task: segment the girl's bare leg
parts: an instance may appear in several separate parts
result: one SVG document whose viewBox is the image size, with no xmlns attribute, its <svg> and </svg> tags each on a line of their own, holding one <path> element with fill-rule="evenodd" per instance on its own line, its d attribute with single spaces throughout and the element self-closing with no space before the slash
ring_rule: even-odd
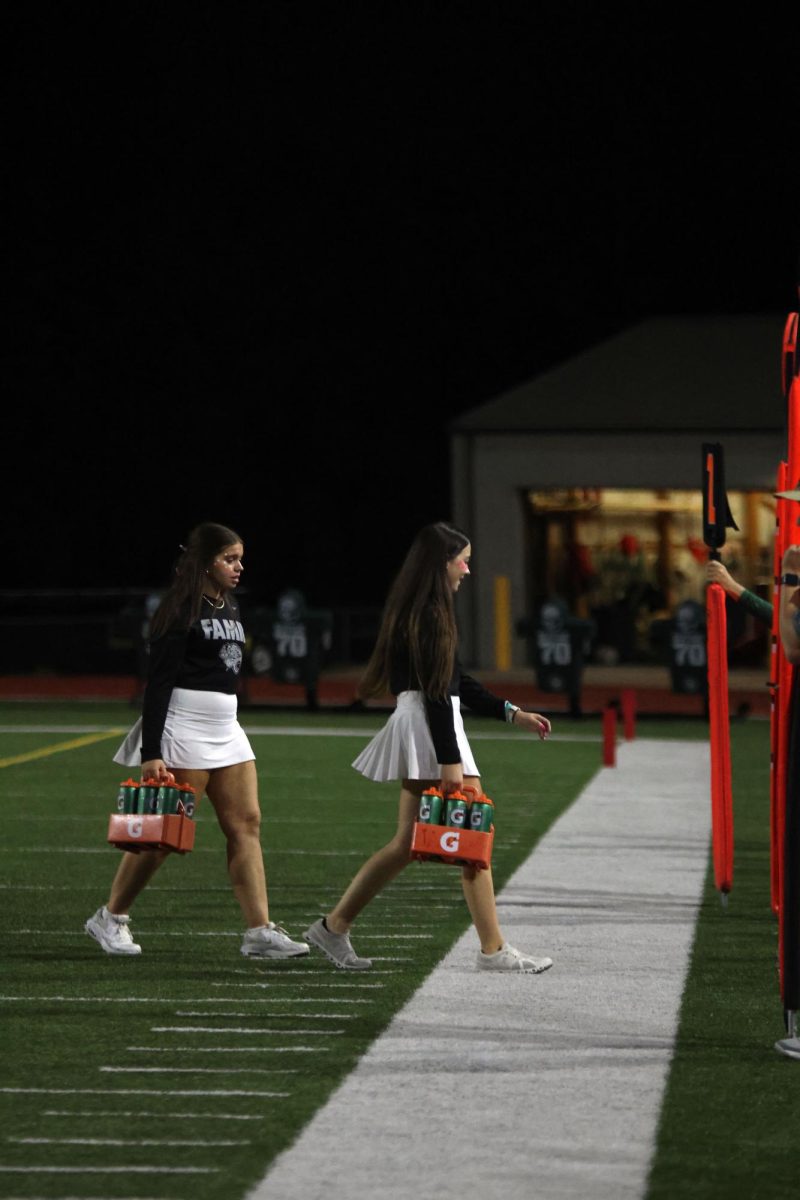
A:
<svg viewBox="0 0 800 1200">
<path fill-rule="evenodd" d="M 410 860 L 410 849 L 414 822 L 417 815 L 421 792 L 429 783 L 422 781 L 405 781 L 402 786 L 399 803 L 397 830 L 392 840 L 370 857 L 359 870 L 334 908 L 325 918 L 328 929 L 337 935 L 348 932 L 353 922 L 366 905 L 393 879 L 400 873 Z"/>
<path fill-rule="evenodd" d="M 248 928 L 255 928 L 269 923 L 266 877 L 260 835 L 260 811 L 258 802 L 256 769 L 253 760 L 211 771 L 205 788 L 227 842 L 228 871 L 234 894 L 239 903 Z"/>
<path fill-rule="evenodd" d="M 502 946 L 505 940 L 498 924 L 495 896 L 491 869 L 481 870 L 471 867 L 462 867 L 462 887 L 465 899 L 479 938 L 482 952 L 489 954 L 497 952 Z M 464 784 L 476 788 L 480 795 L 481 790 L 480 779 L 476 777 L 465 777 Z"/>
<path fill-rule="evenodd" d="M 462 867 L 462 885 L 464 896 L 479 938 L 482 951 L 487 954 L 495 953 L 501 948 L 505 940 L 498 923 L 494 890 L 491 869 L 479 870 L 472 867 Z"/>
<path fill-rule="evenodd" d="M 110 913 L 119 916 L 128 914 L 135 900 L 161 865 L 171 852 L 167 850 L 150 850 L 137 853 L 124 852 L 113 881 L 106 907 Z"/>
</svg>

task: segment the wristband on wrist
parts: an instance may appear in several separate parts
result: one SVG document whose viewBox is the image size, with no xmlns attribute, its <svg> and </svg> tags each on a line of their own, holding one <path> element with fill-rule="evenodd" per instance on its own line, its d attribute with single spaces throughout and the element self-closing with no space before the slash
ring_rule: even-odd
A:
<svg viewBox="0 0 800 1200">
<path fill-rule="evenodd" d="M 796 587 L 800 586 L 800 576 L 794 573 L 785 573 L 781 575 L 780 580 L 781 585 Z"/>
<path fill-rule="evenodd" d="M 508 724 L 513 724 L 515 714 L 520 710 L 519 706 L 514 705 L 510 701 L 506 700 L 505 702 L 505 719 Z"/>
</svg>

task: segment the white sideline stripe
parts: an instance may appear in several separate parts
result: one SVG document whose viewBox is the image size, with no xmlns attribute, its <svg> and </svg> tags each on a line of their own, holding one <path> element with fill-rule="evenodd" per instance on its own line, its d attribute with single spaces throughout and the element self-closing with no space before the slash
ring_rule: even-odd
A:
<svg viewBox="0 0 800 1200">
<path fill-rule="evenodd" d="M 342 990 L 353 987 L 359 990 L 376 990 L 385 988 L 385 984 L 381 983 L 370 984 L 356 981 L 336 983 L 310 983 L 303 979 L 303 988 L 324 988 L 331 991 Z M 256 988 L 269 989 L 280 983 L 291 983 L 296 986 L 296 979 L 289 979 L 271 982 L 257 983 L 232 983 L 212 981 L 211 986 L 222 988 Z M 358 972 L 348 971 L 346 975 L 354 975 Z M 376 972 L 369 971 L 370 976 Z M 349 1001 L 342 1001 L 337 1000 L 336 1003 Z M 358 1001 L 350 1001 L 354 1003 Z"/>
<path fill-rule="evenodd" d="M 161 1004 L 189 1003 L 228 1004 L 248 1003 L 257 1005 L 266 1004 L 326 1004 L 330 1002 L 327 998 L 272 997 L 268 998 L 246 998 L 196 997 L 182 998 L 160 998 L 157 1002 Z M 152 1006 L 155 1002 L 152 997 L 93 996 L 89 997 L 56 995 L 30 995 L 26 996 L 0 996 L 0 1002 L 21 1002 L 110 1003 L 144 1003 Z M 370 1000 L 356 998 L 340 997 L 334 1003 L 339 1004 L 371 1004 Z"/>
<path fill-rule="evenodd" d="M 6 1200 L 91 1200 L 86 1196 L 35 1196 L 26 1195 L 22 1196 L 6 1196 Z M 173 1200 L 168 1196 L 126 1196 L 125 1200 Z"/>
<path fill-rule="evenodd" d="M 244 1146 L 252 1144 L 250 1140 L 209 1140 L 205 1139 L 183 1140 L 86 1138 L 12 1137 L 5 1139 L 11 1143 L 31 1145 L 76 1145 L 99 1146 L 144 1146 L 153 1147 L 157 1146 L 178 1147 L 227 1147 Z"/>
<path fill-rule="evenodd" d="M 262 979 L 270 978 L 276 982 L 295 986 L 298 978 L 297 974 L 288 973 L 284 964 L 273 964 L 268 960 L 255 960 L 251 966 L 243 968 L 230 968 L 226 974 L 237 976 L 243 976 L 251 979 L 255 976 Z M 344 987 L 344 979 L 353 979 L 357 985 L 364 972 L 333 968 L 321 959 L 312 955 L 305 960 L 317 966 L 316 974 L 323 977 L 321 981 L 305 983 L 307 976 L 303 976 L 304 986 L 333 988 L 334 990 Z M 369 978 L 379 975 L 398 974 L 393 970 L 382 970 L 376 971 L 369 969 Z M 383 984 L 374 985 L 382 988 Z"/>
<path fill-rule="evenodd" d="M 18 848 L 18 852 L 31 853 L 103 854 L 109 856 L 110 846 L 106 844 L 95 848 L 56 846 L 30 846 Z M 349 857 L 359 858 L 363 857 L 363 851 L 333 851 L 296 848 L 284 848 L 280 850 L 280 855 L 297 855 L 340 858 Z M 219 854 L 218 850 L 213 847 L 196 847 L 191 853 L 198 854 Z M 73 890 L 68 887 L 59 887 L 37 886 L 31 885 L 25 890 Z M 10 847 L 0 847 L 0 853 L 7 854 L 13 853 Z M 177 890 L 160 888 L 160 890 Z M 226 890 L 221 888 L 212 890 Z M 15 885 L 3 885 L 9 887 Z"/>
<path fill-rule="evenodd" d="M 60 937 L 71 936 L 84 937 L 86 932 L 82 929 L 73 928 L 60 930 L 51 927 L 47 929 L 25 929 L 27 928 L 5 931 L 12 935 L 32 935 L 43 936 L 50 935 Z M 241 938 L 242 933 L 217 931 L 209 932 L 191 930 L 191 937 L 222 938 L 234 939 Z M 158 937 L 187 937 L 186 931 L 154 931 L 148 930 L 145 935 L 148 939 Z"/>
<path fill-rule="evenodd" d="M 178 1017 L 203 1017 L 215 1019 L 258 1017 L 260 1019 L 274 1019 L 287 1018 L 327 1020 L 357 1020 L 356 1014 L 320 1013 L 266 1013 L 230 1012 L 212 1013 L 197 1011 L 187 1011 L 177 1010 L 174 1015 Z"/>
<path fill-rule="evenodd" d="M 33 1196 L 26 1194 L 26 1197 L 16 1196 L 8 1196 L 4 1200 L 93 1200 L 85 1195 L 76 1197 L 75 1195 L 53 1197 Z M 163 1200 L 163 1197 L 143 1196 L 131 1196 L 124 1199 L 127 1200 Z"/>
<path fill-rule="evenodd" d="M 282 1153 L 246 1200 L 373 1200 L 413 1200 L 421 1196 L 461 1200 L 466 1192 L 522 1200 L 534 1195 L 554 1200 L 640 1200 L 645 1195 L 663 1095 L 671 1063 L 685 978 L 709 861 L 709 755 L 707 743 L 640 740 L 620 746 L 617 767 L 601 769 L 567 812 L 563 813 L 501 893 L 502 921 L 513 944 L 553 955 L 555 968 L 540 976 L 513 976 L 475 969 L 475 934 L 463 935 L 287 1151 Z M 408 1154 L 419 1135 L 421 1113 L 430 1154 Z M 491 1113 L 489 1140 L 463 1134 L 484 1128 Z"/>
<path fill-rule="evenodd" d="M 110 1065 L 98 1067 L 99 1072 L 112 1073 L 139 1074 L 188 1074 L 192 1075 L 213 1074 L 223 1074 L 227 1075 L 240 1074 L 256 1074 L 273 1076 L 277 1074 L 296 1073 L 290 1072 L 274 1071 L 270 1069 L 258 1068 L 218 1068 L 186 1067 L 182 1068 L 170 1067 L 123 1067 Z M 237 1053 L 236 1048 L 217 1048 L 227 1053 Z"/>
<path fill-rule="evenodd" d="M 372 962 L 377 963 L 407 963 L 416 961 L 412 956 L 392 956 L 386 955 L 382 956 L 372 955 L 371 958 Z"/>
<path fill-rule="evenodd" d="M 86 932 L 82 929 L 57 929 L 50 927 L 46 929 L 23 928 L 4 931 L 11 936 L 51 936 L 61 938 L 71 936 L 83 939 Z M 382 940 L 408 938 L 419 939 L 430 938 L 434 935 L 424 934 L 410 935 L 393 935 L 387 934 L 359 935 L 358 940 Z M 217 931 L 192 931 L 190 936 L 195 937 L 237 939 L 242 937 L 241 933 Z M 160 937 L 177 937 L 184 938 L 188 935 L 183 930 L 163 931 L 146 930 L 144 936 L 148 939 Z M 416 907 L 444 909 L 451 909 L 453 905 L 417 905 Z M 385 958 L 377 961 L 409 961 L 405 959 Z M 415 905 L 402 903 L 398 906 L 405 908 L 415 907 Z"/>
<path fill-rule="evenodd" d="M 171 1175 L 202 1174 L 219 1173 L 220 1168 L 193 1167 L 126 1166 L 110 1167 L 94 1167 L 72 1166 L 48 1167 L 43 1166 L 23 1167 L 0 1165 L 0 1172 L 5 1173 L 34 1174 L 94 1174 L 162 1174 Z"/>
<path fill-rule="evenodd" d="M 259 1029 L 254 1029 L 250 1027 L 234 1027 L 216 1026 L 212 1027 L 192 1026 L 151 1026 L 151 1032 L 184 1033 L 216 1033 L 270 1036 L 276 1035 L 285 1036 L 320 1036 L 324 1037 L 344 1034 L 344 1030 L 316 1029 L 284 1030 L 263 1028 Z M 292 1047 L 282 1049 L 296 1049 Z"/>
<path fill-rule="evenodd" d="M 107 855 L 109 847 L 105 845 L 91 848 L 83 846 L 54 846 L 44 845 L 42 846 L 24 846 L 16 847 L 16 853 L 24 853 L 28 854 L 39 853 L 68 853 L 72 855 L 91 855 L 100 854 Z M 10 847 L 0 847 L 0 854 L 10 854 L 14 852 Z"/>
<path fill-rule="evenodd" d="M 255 1046 L 239 1047 L 220 1047 L 176 1046 L 171 1044 L 167 1046 L 152 1047 L 130 1046 L 126 1047 L 126 1052 L 137 1053 L 162 1054 L 182 1052 L 196 1054 L 221 1053 L 229 1054 L 240 1053 L 261 1053 L 268 1052 L 269 1048 Z M 270 1068 L 266 1073 L 273 1075 L 283 1075 L 298 1074 L 300 1070 L 289 1068 Z M 185 1070 L 194 1074 L 193 1068 L 170 1068 L 170 1070 L 181 1071 Z M 160 1068 L 153 1068 L 153 1070 L 160 1070 Z"/>
<path fill-rule="evenodd" d="M 242 725 L 248 736 L 282 736 L 352 738 L 368 741 L 380 731 L 380 727 L 355 729 L 351 727 L 308 728 L 300 726 L 258 726 Z M 19 734 L 100 733 L 117 731 L 117 726 L 67 725 L 0 725 L 0 734 Z M 469 730 L 469 740 L 500 741 L 524 741 L 519 734 L 500 732 L 495 733 Z M 547 741 L 600 743 L 602 739 L 601 735 L 581 734 L 551 734 Z"/>
<path fill-rule="evenodd" d="M 378 934 L 362 933 L 359 931 L 356 939 L 360 941 L 371 940 L 431 940 L 434 935 L 429 933 L 399 934 Z"/>
<path fill-rule="evenodd" d="M 297 855 L 340 858 L 338 857 L 350 857 L 359 858 L 363 857 L 363 851 L 338 851 L 306 850 L 302 848 L 283 848 L 278 852 L 282 855 Z"/>
<path fill-rule="evenodd" d="M 246 1115 L 214 1112 L 192 1112 L 183 1110 L 180 1115 L 182 1119 L 202 1119 L 246 1121 L 263 1120 L 263 1116 L 250 1114 Z M 53 1117 L 101 1117 L 107 1120 L 108 1116 L 107 1110 L 58 1110 L 46 1109 L 40 1111 L 40 1116 Z M 114 1117 L 123 1118 L 141 1118 L 141 1110 L 133 1110 L 121 1111 L 115 1109 Z"/>
<path fill-rule="evenodd" d="M 68 1088 L 60 1089 L 44 1088 L 0 1087 L 0 1093 L 9 1094 L 72 1095 L 99 1095 L 116 1096 L 131 1095 L 154 1096 L 216 1096 L 225 1097 L 230 1096 L 268 1098 L 286 1098 L 291 1094 L 286 1092 L 218 1089 L 209 1090 L 145 1089 L 129 1089 Z"/>
</svg>

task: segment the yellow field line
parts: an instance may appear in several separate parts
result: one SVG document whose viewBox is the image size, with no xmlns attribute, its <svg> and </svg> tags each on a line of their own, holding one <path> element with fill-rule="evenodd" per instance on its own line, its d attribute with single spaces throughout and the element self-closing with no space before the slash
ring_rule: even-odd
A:
<svg viewBox="0 0 800 1200">
<path fill-rule="evenodd" d="M 59 753 L 79 748 L 112 738 L 116 738 L 125 733 L 125 728 L 115 729 L 109 731 L 85 736 L 65 742 L 57 743 L 34 751 L 0 760 L 0 768 L 32 761 Z"/>
</svg>

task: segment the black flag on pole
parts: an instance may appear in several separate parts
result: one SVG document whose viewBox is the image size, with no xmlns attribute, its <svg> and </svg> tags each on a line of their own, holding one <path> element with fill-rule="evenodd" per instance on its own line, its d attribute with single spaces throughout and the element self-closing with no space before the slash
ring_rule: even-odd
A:
<svg viewBox="0 0 800 1200">
<path fill-rule="evenodd" d="M 725 486 L 723 446 L 718 443 L 702 443 L 703 481 L 702 489 L 703 499 L 703 541 L 712 551 L 711 557 L 719 557 L 715 552 L 726 543 L 726 528 L 738 529 L 730 510 Z"/>
</svg>

